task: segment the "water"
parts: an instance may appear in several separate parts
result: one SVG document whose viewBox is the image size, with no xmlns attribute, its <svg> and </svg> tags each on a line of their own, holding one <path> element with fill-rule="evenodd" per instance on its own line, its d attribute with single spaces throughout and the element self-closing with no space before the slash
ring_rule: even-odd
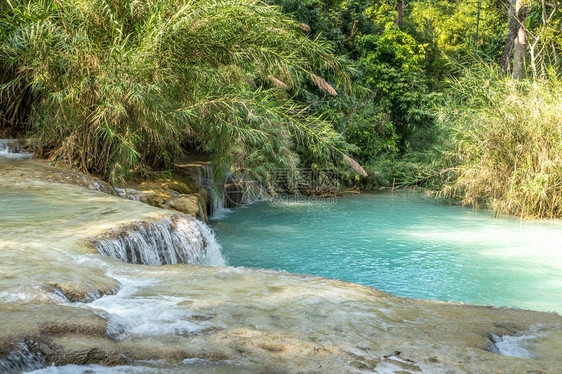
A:
<svg viewBox="0 0 562 374">
<path fill-rule="evenodd" d="M 214 236 L 208 227 L 203 223 L 190 217 L 179 215 L 174 215 L 156 220 L 134 224 L 108 232 L 92 241 L 92 242 L 102 254 L 128 263 L 150 265 L 177 264 L 181 263 L 217 266 L 225 265 L 225 261 L 222 255 L 220 246 L 216 241 Z"/>
<path fill-rule="evenodd" d="M 220 210 L 225 208 L 225 198 L 226 193 L 225 189 L 215 185 L 213 171 L 213 169 L 210 164 L 206 164 L 198 168 L 199 178 L 199 182 L 201 186 L 209 192 L 209 207 L 208 211 L 209 215 L 214 214 Z"/>
<path fill-rule="evenodd" d="M 212 222 L 230 265 L 284 270 L 288 272 L 319 275 L 374 287 L 404 297 L 487 305 L 510 306 L 534 310 L 562 312 L 562 222 L 523 222 L 509 218 L 498 219 L 485 212 L 438 204 L 432 200 L 415 195 L 362 195 L 339 199 L 336 204 L 301 203 L 289 204 L 270 204 L 263 202 L 239 209 Z"/>
<path fill-rule="evenodd" d="M 33 154 L 25 151 L 20 143 L 17 139 L 0 139 L 0 157 L 12 159 L 28 159 L 33 157 Z"/>
<path fill-rule="evenodd" d="M 0 372 L 5 373 L 12 373 L 28 371 L 36 369 L 40 369 L 44 367 L 45 363 L 41 356 L 36 354 L 31 353 L 29 347 L 25 343 L 20 341 L 15 350 L 11 352 L 5 357 L 0 359 Z"/>
<path fill-rule="evenodd" d="M 209 164 L 203 164 L 198 170 L 198 176 L 200 185 L 209 192 L 209 215 L 219 216 L 230 208 L 248 204 L 265 197 L 265 189 L 258 180 L 251 172 L 246 170 L 235 172 L 227 172 L 223 182 L 217 184 L 214 178 L 213 167 Z"/>
<path fill-rule="evenodd" d="M 114 281 L 104 275 L 115 260 L 156 265 L 166 263 L 186 263 L 212 265 L 223 265 L 224 261 L 212 232 L 202 223 L 188 217 L 182 217 L 171 212 L 73 185 L 47 182 L 43 179 L 50 179 L 49 168 L 40 160 L 7 160 L 0 158 L 0 251 L 2 255 L 0 262 L 0 301 L 58 300 L 60 295 L 52 292 L 51 284 L 72 284 L 89 292 L 113 288 Z M 143 254 L 136 261 L 127 261 L 127 249 Z M 99 251 L 107 256 L 100 256 L 90 244 L 94 238 Z M 167 250 L 160 253 L 163 246 Z M 108 237 L 115 232 L 114 238 Z M 77 273 L 72 269 L 81 269 Z"/>
<path fill-rule="evenodd" d="M 172 212 L 76 186 L 50 182 L 56 174 L 41 160 L 8 160 L 0 158 L 0 372 L 36 371 L 40 373 L 139 373 L 143 372 L 206 373 L 272 372 L 280 368 L 288 372 L 376 372 L 401 371 L 437 373 L 449 370 L 460 372 L 527 372 L 539 366 L 546 372 L 560 372 L 561 318 L 550 314 L 437 304 L 400 299 L 368 287 L 317 277 L 229 267 L 180 264 L 155 266 L 126 263 L 124 258 L 104 256 L 89 243 L 108 230 L 116 233 L 105 238 L 118 248 L 133 241 L 142 226 L 147 231 L 137 249 L 151 257 L 170 237 L 183 231 L 173 224 Z M 490 336 L 516 335 L 531 330 L 537 338 L 527 343 L 532 345 L 532 357 L 544 361 L 510 359 L 484 351 Z M 212 232 L 201 223 L 181 220 L 181 224 L 201 231 L 191 238 L 195 244 L 212 243 Z M 148 235 L 158 238 L 150 247 Z M 131 237 L 121 235 L 131 230 Z"/>
</svg>

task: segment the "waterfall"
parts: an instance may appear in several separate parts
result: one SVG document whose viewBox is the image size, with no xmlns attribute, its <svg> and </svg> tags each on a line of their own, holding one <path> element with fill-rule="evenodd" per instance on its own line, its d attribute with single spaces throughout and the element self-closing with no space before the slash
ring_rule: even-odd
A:
<svg viewBox="0 0 562 374">
<path fill-rule="evenodd" d="M 213 169 L 210 164 L 206 164 L 199 168 L 199 181 L 201 186 L 208 191 L 210 198 L 208 205 L 208 215 L 209 217 L 221 210 L 225 208 L 225 192 L 224 188 L 216 186 L 214 180 Z"/>
<path fill-rule="evenodd" d="M 252 203 L 257 200 L 262 199 L 266 196 L 265 190 L 261 184 L 247 171 L 239 172 L 230 172 L 226 174 L 225 183 L 218 185 L 215 183 L 213 171 L 211 165 L 204 165 L 199 170 L 199 179 L 200 185 L 208 191 L 210 196 L 210 201 L 208 209 L 209 217 L 222 210 Z"/>
<path fill-rule="evenodd" d="M 9 374 L 12 373 L 19 373 L 37 370 L 45 367 L 45 360 L 40 354 L 32 353 L 28 346 L 24 341 L 20 341 L 15 349 L 9 353 L 6 357 L 0 359 L 0 372 Z"/>
<path fill-rule="evenodd" d="M 181 215 L 175 215 L 153 221 L 135 223 L 116 230 L 112 230 L 91 241 L 101 254 L 118 259 L 124 262 L 136 264 L 154 265 L 175 264 L 179 263 L 218 266 L 224 266 L 226 262 L 221 252 L 221 248 L 210 228 L 200 221 Z"/>
<path fill-rule="evenodd" d="M 25 151 L 19 140 L 15 139 L 0 139 L 0 157 L 3 157 L 15 159 L 23 159 L 32 158 L 33 154 Z"/>
</svg>

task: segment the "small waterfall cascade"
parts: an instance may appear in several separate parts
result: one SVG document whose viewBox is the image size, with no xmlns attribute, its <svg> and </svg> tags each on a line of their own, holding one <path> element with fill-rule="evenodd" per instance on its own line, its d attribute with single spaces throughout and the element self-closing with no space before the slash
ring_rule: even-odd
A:
<svg viewBox="0 0 562 374">
<path fill-rule="evenodd" d="M 32 158 L 33 154 L 25 151 L 21 143 L 18 139 L 0 139 L 0 157 L 10 158 L 15 159 L 23 159 Z"/>
<path fill-rule="evenodd" d="M 32 353 L 29 347 L 24 341 L 20 341 L 15 349 L 9 353 L 6 357 L 0 359 L 0 372 L 5 373 L 19 373 L 32 371 L 41 369 L 45 367 L 45 360 L 40 354 Z"/>
<path fill-rule="evenodd" d="M 208 215 L 211 216 L 217 212 L 221 210 L 226 208 L 225 205 L 225 189 L 216 185 L 215 186 L 214 178 L 213 169 L 210 164 L 206 164 L 199 168 L 199 182 L 202 187 L 208 191 L 210 198 L 208 204 Z"/>
<path fill-rule="evenodd" d="M 105 233 L 100 237 L 95 238 L 90 241 L 101 254 L 132 264 L 156 265 L 177 264 L 182 263 L 215 266 L 225 266 L 226 262 L 222 254 L 221 249 L 211 229 L 202 222 L 183 215 L 174 215 L 153 221 L 136 223 Z"/>
<path fill-rule="evenodd" d="M 510 335 L 499 336 L 492 333 L 487 339 L 490 344 L 487 349 L 490 352 L 504 356 L 524 358 L 528 358 L 530 359 L 535 358 L 532 353 L 528 348 L 528 344 L 542 335 L 536 333 L 533 328 L 529 331 L 512 336 Z"/>
<path fill-rule="evenodd" d="M 257 200 L 265 198 L 266 194 L 265 190 L 261 184 L 248 172 L 234 172 L 228 173 L 224 183 L 219 185 L 215 183 L 213 170 L 210 164 L 204 166 L 199 169 L 199 181 L 202 187 L 208 191 L 210 196 L 210 202 L 208 210 L 210 216 L 222 210 L 242 205 L 249 204 Z"/>
</svg>

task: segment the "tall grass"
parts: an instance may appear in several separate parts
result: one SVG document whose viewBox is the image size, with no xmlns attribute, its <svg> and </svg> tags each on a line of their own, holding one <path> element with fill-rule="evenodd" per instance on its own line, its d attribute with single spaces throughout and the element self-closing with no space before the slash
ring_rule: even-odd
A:
<svg viewBox="0 0 562 374">
<path fill-rule="evenodd" d="M 329 81 L 340 90 L 350 88 L 344 60 L 333 55 L 329 47 L 319 40 L 309 39 L 296 22 L 286 18 L 277 8 L 252 0 L 4 0 L 0 4 L 0 126 L 15 127 L 25 123 L 52 159 L 65 161 L 85 170 L 113 180 L 155 168 L 167 168 L 182 152 L 182 144 L 193 143 L 212 154 L 214 163 L 253 168 L 264 173 L 273 166 L 294 167 L 299 163 L 296 147 L 305 147 L 319 160 L 342 159 L 341 154 L 349 147 L 324 119 L 293 103 L 290 99 L 304 82 L 322 82 L 320 89 L 336 93 Z"/>
<path fill-rule="evenodd" d="M 556 78 L 546 82 L 515 81 L 504 77 L 493 67 L 477 66 L 472 68 L 466 68 L 460 78 L 452 81 L 441 116 L 441 122 L 450 131 L 453 142 L 448 158 L 452 165 L 452 177 L 441 192 L 442 196 L 457 198 L 465 205 L 489 207 L 498 214 L 512 214 L 522 218 L 547 218 L 562 217 L 562 86 Z"/>
</svg>

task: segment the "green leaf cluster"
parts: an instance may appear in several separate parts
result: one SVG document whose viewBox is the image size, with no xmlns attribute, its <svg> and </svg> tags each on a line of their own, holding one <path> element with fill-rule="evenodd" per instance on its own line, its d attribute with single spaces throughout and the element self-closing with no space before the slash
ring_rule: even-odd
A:
<svg viewBox="0 0 562 374">
<path fill-rule="evenodd" d="M 299 149 L 303 149 L 318 164 L 337 162 L 350 147 L 321 113 L 311 111 L 305 103 L 293 100 L 303 86 L 311 85 L 323 90 L 349 90 L 351 86 L 346 59 L 335 55 L 329 43 L 308 37 L 296 22 L 286 17 L 279 8 L 250 0 L 34 0 L 22 1 L 8 0 L 2 3 L 0 45 L 0 102 L 3 106 L 1 126 L 19 126 L 23 122 L 40 143 L 46 154 L 111 180 L 135 176 L 154 169 L 168 169 L 187 147 L 196 147 L 211 154 L 218 169 L 227 164 L 234 169 L 252 168 L 263 174 L 276 167 L 296 167 L 300 161 Z"/>
</svg>

